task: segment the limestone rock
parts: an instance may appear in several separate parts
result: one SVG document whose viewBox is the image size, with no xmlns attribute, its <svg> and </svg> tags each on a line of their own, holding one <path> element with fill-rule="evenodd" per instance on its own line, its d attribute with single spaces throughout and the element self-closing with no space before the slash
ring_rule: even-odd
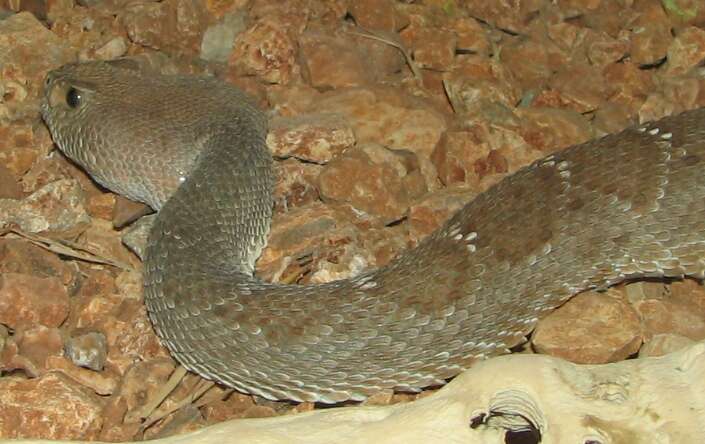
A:
<svg viewBox="0 0 705 444">
<path fill-rule="evenodd" d="M 609 290 L 605 293 L 587 292 L 578 295 L 540 321 L 532 338 L 532 344 L 537 351 L 578 363 L 602 363 L 619 361 L 626 358 L 639 350 L 642 342 L 642 336 L 639 318 L 618 290 Z"/>
<path fill-rule="evenodd" d="M 43 325 L 49 327 L 59 327 L 68 315 L 69 301 L 67 292 L 60 280 L 54 277 L 43 278 L 27 274 L 13 273 L 2 273 L 0 277 L 0 323 L 15 328 L 26 326 Z"/>
<path fill-rule="evenodd" d="M 50 373 L 38 378 L 27 380 L 15 377 L 0 378 L 0 403 L 3 407 L 0 411 L 0 437 L 11 438 L 80 439 L 87 440 L 96 439 L 102 424 L 101 412 L 103 403 L 97 395 L 60 374 Z"/>
<path fill-rule="evenodd" d="M 333 115 L 310 114 L 293 117 L 273 119 L 270 125 L 270 130 L 267 136 L 267 144 L 274 156 L 285 158 L 292 156 L 304 161 L 325 164 L 355 144 L 355 137 L 349 124 L 340 116 Z"/>
<path fill-rule="evenodd" d="M 12 199 L 0 199 L 0 225 L 17 224 L 21 230 L 34 233 L 44 231 L 64 231 L 89 222 L 90 218 L 87 213 L 84 204 L 84 196 L 82 190 L 76 182 L 68 179 L 64 179 L 48 184 L 20 201 Z"/>
</svg>

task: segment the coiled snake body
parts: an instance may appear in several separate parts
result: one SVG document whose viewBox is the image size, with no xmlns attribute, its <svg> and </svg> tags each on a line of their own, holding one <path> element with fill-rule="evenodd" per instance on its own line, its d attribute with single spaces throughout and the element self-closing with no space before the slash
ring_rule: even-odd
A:
<svg viewBox="0 0 705 444">
<path fill-rule="evenodd" d="M 271 216 L 272 162 L 264 140 L 267 126 L 264 117 L 237 89 L 212 79 L 141 74 L 126 62 L 95 62 L 65 66 L 48 74 L 42 113 L 59 148 L 108 188 L 160 210 L 150 235 L 145 258 L 145 301 L 155 329 L 177 360 L 192 371 L 237 389 L 269 398 L 331 402 L 362 399 L 381 389 L 415 390 L 443 382 L 480 358 L 502 353 L 522 340 L 541 314 L 584 289 L 606 287 L 627 278 L 646 276 L 703 276 L 705 268 L 705 109 L 699 109 L 573 147 L 547 157 L 511 175 L 458 211 L 442 228 L 390 264 L 352 279 L 312 286 L 276 285 L 253 278 L 253 264 L 265 244 Z"/>
</svg>

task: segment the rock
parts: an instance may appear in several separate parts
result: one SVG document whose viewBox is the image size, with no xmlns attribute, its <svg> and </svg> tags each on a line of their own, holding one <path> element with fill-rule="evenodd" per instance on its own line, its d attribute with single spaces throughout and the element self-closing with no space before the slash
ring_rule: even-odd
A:
<svg viewBox="0 0 705 444">
<path fill-rule="evenodd" d="M 22 199 L 25 195 L 17 178 L 12 173 L 12 172 L 0 164 L 0 199 L 11 199 L 18 200 Z"/>
<path fill-rule="evenodd" d="M 157 395 L 164 385 L 175 368 L 174 361 L 170 358 L 160 358 L 142 362 L 137 362 L 130 366 L 127 370 L 115 395 L 122 398 L 126 401 L 128 414 L 125 418 L 125 422 L 140 422 L 141 419 L 139 410 L 143 407 Z"/>
<path fill-rule="evenodd" d="M 208 27 L 205 32 L 201 43 L 200 56 L 204 60 L 224 63 L 228 61 L 229 55 L 233 48 L 235 38 L 246 29 L 246 15 L 243 11 L 237 10 L 225 14 L 219 22 Z"/>
<path fill-rule="evenodd" d="M 329 114 L 310 114 L 293 117 L 286 117 L 275 119 L 270 123 L 270 130 L 267 136 L 267 145 L 274 156 L 284 158 L 292 156 L 304 161 L 325 164 L 346 150 L 355 145 L 355 137 L 348 123 L 340 116 Z"/>
<path fill-rule="evenodd" d="M 238 35 L 235 40 L 234 48 L 229 57 L 228 64 L 238 72 L 248 75 L 256 75 L 270 83 L 287 85 L 298 75 L 299 69 L 295 59 L 296 49 L 295 44 L 286 32 L 276 23 L 272 21 L 261 21 Z"/>
<path fill-rule="evenodd" d="M 37 133 L 31 125 L 21 124 L 16 122 L 5 125 L 0 125 L 0 139 L 3 140 L 3 145 L 0 151 L 0 161 L 2 165 L 15 181 L 21 182 L 22 177 L 32 166 L 40 153 L 41 135 Z M 52 144 L 49 140 L 46 149 Z M 23 186 L 22 191 L 27 191 Z M 0 103 L 0 109 L 4 105 Z"/>
<path fill-rule="evenodd" d="M 322 166 L 309 163 L 303 163 L 293 159 L 287 159 L 283 161 L 275 163 L 275 167 L 277 175 L 277 181 L 274 191 L 275 212 L 285 212 L 290 209 L 312 203 L 319 200 L 319 195 L 317 185 L 317 179 L 322 169 Z"/>
<path fill-rule="evenodd" d="M 456 52 L 469 52 L 482 54 L 486 54 L 490 52 L 490 42 L 487 31 L 477 20 L 471 17 L 457 17 L 453 23 L 452 28 L 456 36 Z"/>
<path fill-rule="evenodd" d="M 103 396 L 112 394 L 115 390 L 118 384 L 118 378 L 116 373 L 112 372 L 97 372 L 76 366 L 68 359 L 62 356 L 52 356 L 47 357 L 46 365 L 51 371 L 63 374 L 83 386 L 89 388 L 95 393 Z"/>
<path fill-rule="evenodd" d="M 96 439 L 102 425 L 101 411 L 104 404 L 99 397 L 86 388 L 79 385 L 61 374 L 49 373 L 38 378 L 27 380 L 16 377 L 0 377 L 0 403 L 3 407 L 0 411 L 0 435 L 4 438 L 79 439 L 84 440 Z"/>
<path fill-rule="evenodd" d="M 4 225 L 15 224 L 25 231 L 33 233 L 44 231 L 65 231 L 90 221 L 84 205 L 84 196 L 80 186 L 74 181 L 65 179 L 48 184 L 20 201 L 12 199 L 0 199 L 0 226 Z"/>
<path fill-rule="evenodd" d="M 86 212 L 92 217 L 99 218 L 105 220 L 112 220 L 116 203 L 116 194 L 108 193 L 89 195 L 86 200 Z"/>
<path fill-rule="evenodd" d="M 536 15 L 544 3 L 539 0 L 522 1 L 518 3 L 496 2 L 489 2 L 482 0 L 471 0 L 463 2 L 464 9 L 472 12 L 473 17 L 503 30 L 508 31 L 514 34 L 520 34 L 526 31 L 528 26 Z"/>
<path fill-rule="evenodd" d="M 522 89 L 520 84 L 505 64 L 500 64 L 498 60 L 476 55 L 470 55 L 459 57 L 453 70 L 444 75 L 444 85 L 455 112 L 469 117 L 473 120 L 479 116 L 484 116 L 493 111 L 492 107 L 501 107 L 509 110 L 514 108 L 522 96 Z M 541 63 L 540 58 L 537 63 Z"/>
<path fill-rule="evenodd" d="M 131 223 L 148 214 L 154 211 L 148 206 L 142 203 L 133 201 L 118 195 L 112 195 L 115 196 L 115 204 L 113 210 L 112 219 L 114 227 L 121 228 Z"/>
<path fill-rule="evenodd" d="M 113 230 L 111 222 L 97 218 L 92 220 L 90 224 L 81 234 L 78 240 L 80 244 L 84 245 L 98 256 L 111 260 L 123 265 L 123 267 L 139 267 L 139 262 L 123 243 L 121 237 L 121 233 Z"/>
<path fill-rule="evenodd" d="M 323 199 L 334 202 L 346 202 L 361 211 L 381 218 L 385 224 L 401 219 L 412 201 L 424 194 L 427 190 L 415 156 L 410 153 L 395 152 L 373 144 L 364 144 L 347 151 L 325 167 L 319 177 L 319 190 Z"/>
<path fill-rule="evenodd" d="M 394 2 L 390 0 L 359 0 L 348 2 L 348 12 L 354 19 L 356 24 L 360 27 L 367 30 L 389 32 L 397 31 L 403 28 L 408 22 L 396 8 Z"/>
<path fill-rule="evenodd" d="M 623 61 L 625 62 L 609 65 L 603 71 L 606 82 L 614 88 L 616 92 L 610 99 L 610 103 L 615 103 L 623 106 L 628 110 L 629 114 L 635 113 L 639 110 L 649 94 L 655 89 L 654 75 L 648 70 L 643 70 L 633 63 L 629 61 Z"/>
<path fill-rule="evenodd" d="M 339 221 L 340 215 L 318 202 L 309 205 L 295 208 L 286 213 L 275 215 L 267 246 L 262 253 L 257 262 L 258 275 L 268 281 L 279 281 L 282 276 L 286 277 L 292 273 L 303 274 L 301 265 L 297 263 L 297 258 L 308 257 L 316 251 L 315 257 L 328 256 L 325 252 L 332 244 L 330 236 L 342 237 L 345 232 L 349 239 L 355 231 L 350 226 Z M 304 268 L 310 269 L 307 263 Z"/>
<path fill-rule="evenodd" d="M 14 338 L 18 346 L 18 354 L 29 361 L 36 370 L 31 376 L 36 376 L 43 373 L 51 366 L 48 363 L 49 358 L 53 356 L 60 356 L 63 352 L 63 338 L 58 328 L 50 328 L 40 325 L 34 328 L 22 331 L 15 334 Z"/>
<path fill-rule="evenodd" d="M 649 338 L 658 334 L 677 334 L 697 341 L 705 338 L 705 306 L 702 301 L 705 296 L 705 290 L 700 286 L 695 286 L 688 284 L 691 288 L 686 292 L 681 291 L 678 293 L 660 283 L 637 282 L 626 287 L 629 298 L 642 321 L 645 338 Z"/>
<path fill-rule="evenodd" d="M 670 25 L 667 17 L 664 11 L 658 3 L 642 3 L 643 11 L 640 11 L 639 18 L 631 25 L 638 31 L 631 35 L 630 44 L 630 51 L 631 60 L 635 63 L 642 66 L 647 66 L 657 64 L 665 58 L 669 47 L 673 38 L 670 31 Z"/>
<path fill-rule="evenodd" d="M 554 67 L 552 63 L 550 50 L 552 43 L 546 44 L 546 38 L 541 41 L 537 41 L 530 39 L 522 39 L 507 45 L 505 45 L 500 55 L 503 66 L 511 72 L 516 80 L 524 91 L 539 90 L 545 87 L 553 73 Z M 531 63 L 526 63 L 527 60 L 531 60 Z M 552 51 L 558 51 L 557 47 Z"/>
<path fill-rule="evenodd" d="M 554 77 L 551 86 L 551 90 L 555 95 L 548 94 L 548 99 L 540 94 L 531 105 L 538 107 L 551 107 L 572 109 L 582 114 L 593 111 L 599 107 L 612 93 L 612 88 L 608 88 L 601 71 L 598 67 L 585 64 L 570 64 L 561 68 Z"/>
<path fill-rule="evenodd" d="M 586 40 L 586 55 L 591 64 L 601 69 L 616 64 L 624 59 L 628 52 L 629 48 L 629 42 L 623 38 L 614 38 L 605 32 L 593 32 L 588 33 Z"/>
<path fill-rule="evenodd" d="M 619 291 L 611 289 L 604 293 L 590 291 L 582 293 L 575 297 L 540 321 L 535 329 L 532 339 L 532 345 L 539 352 L 562 358 L 573 362 L 594 364 L 619 361 L 626 358 L 639 350 L 642 342 L 642 333 L 639 319 L 635 311 L 627 303 Z"/>
<path fill-rule="evenodd" d="M 609 134 L 618 132 L 629 126 L 636 124 L 634 116 L 630 114 L 626 106 L 616 103 L 609 103 L 594 112 L 595 117 L 592 123 L 595 130 L 596 136 L 600 137 Z"/>
<path fill-rule="evenodd" d="M 472 187 L 479 188 L 481 180 L 489 174 L 505 173 L 509 170 L 506 160 L 495 151 L 491 149 L 488 142 L 482 140 L 474 131 L 447 131 L 443 136 L 431 155 L 431 159 L 443 184 L 448 185 L 459 183 L 466 183 Z"/>
<path fill-rule="evenodd" d="M 126 6 L 120 17 L 126 28 L 129 38 L 135 43 L 155 50 L 169 50 L 182 53 L 196 54 L 200 51 L 202 37 L 205 32 L 209 18 L 202 0 L 167 0 L 163 2 L 132 3 Z"/>
<path fill-rule="evenodd" d="M 43 278 L 32 275 L 8 272 L 0 274 L 0 322 L 14 329 L 21 328 L 30 328 L 36 325 L 42 325 L 48 327 L 59 327 L 67 317 L 69 308 L 69 299 L 65 288 L 59 279 L 54 277 Z"/>
<path fill-rule="evenodd" d="M 335 91 L 312 103 L 309 109 L 321 113 L 332 113 L 342 115 L 352 127 L 358 144 L 369 142 L 376 143 L 394 149 L 400 149 L 412 151 L 427 159 L 447 126 L 444 116 L 430 108 L 421 106 L 413 99 L 400 92 L 389 89 L 375 90 L 354 88 Z"/>
<path fill-rule="evenodd" d="M 700 65 L 705 56 L 705 30 L 697 27 L 691 26 L 679 32 L 668 47 L 666 67 L 669 73 L 674 75 L 683 74 Z"/>
<path fill-rule="evenodd" d="M 159 342 L 148 319 L 142 301 L 128 295 L 109 293 L 110 289 L 104 289 L 87 290 L 79 296 L 81 300 L 77 303 L 75 327 L 102 333 L 106 336 L 108 353 L 106 366 L 122 375 L 135 361 L 169 356 L 168 352 Z"/>
<path fill-rule="evenodd" d="M 322 91 L 339 88 L 363 86 L 372 81 L 372 68 L 349 36 L 341 37 L 333 37 L 318 33 L 308 32 L 300 37 L 301 64 L 304 78 L 311 86 Z"/>
<path fill-rule="evenodd" d="M 78 270 L 69 263 L 63 261 L 55 254 L 21 239 L 4 238 L 0 240 L 0 274 L 5 273 L 18 273 L 28 275 L 32 275 L 39 278 L 57 278 L 62 285 L 69 287 L 73 287 L 78 279 Z"/>
<path fill-rule="evenodd" d="M 20 12 L 0 21 L 0 80 L 0 94 L 2 98 L 0 105 L 0 117 L 9 120 L 18 120 L 23 117 L 36 117 L 40 95 L 42 91 L 44 74 L 50 69 L 71 61 L 75 59 L 75 51 L 64 45 L 60 38 L 50 31 L 29 12 Z"/>
<path fill-rule="evenodd" d="M 420 29 L 415 37 L 413 49 L 414 60 L 423 68 L 439 71 L 444 71 L 449 70 L 454 61 L 457 42 L 457 37 L 454 32 L 440 28 L 429 28 Z"/>
<path fill-rule="evenodd" d="M 144 259 L 145 250 L 147 245 L 148 237 L 152 227 L 156 219 L 156 214 L 151 214 L 141 218 L 122 231 L 121 241 L 123 245 L 136 255 L 142 260 Z"/>
<path fill-rule="evenodd" d="M 91 332 L 72 337 L 67 341 L 66 348 L 66 355 L 76 365 L 98 371 L 102 370 L 105 364 L 107 353 L 107 342 L 104 334 L 97 332 Z"/>
<path fill-rule="evenodd" d="M 547 108 L 524 108 L 519 110 L 523 126 L 521 130 L 521 135 L 528 144 L 546 154 L 572 145 L 585 142 L 593 138 L 592 129 L 584 116 L 577 112 Z"/>
<path fill-rule="evenodd" d="M 694 345 L 695 341 L 686 337 L 676 334 L 665 333 L 655 335 L 644 343 L 639 352 L 639 357 L 656 357 L 663 356 L 668 354 L 685 348 Z"/>
</svg>

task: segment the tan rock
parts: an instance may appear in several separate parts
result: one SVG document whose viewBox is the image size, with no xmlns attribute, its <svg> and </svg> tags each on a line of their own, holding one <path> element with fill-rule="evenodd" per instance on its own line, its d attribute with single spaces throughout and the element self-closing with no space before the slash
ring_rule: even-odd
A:
<svg viewBox="0 0 705 444">
<path fill-rule="evenodd" d="M 610 98 L 610 102 L 624 106 L 631 113 L 637 112 L 647 97 L 655 89 L 654 78 L 654 74 L 649 70 L 641 70 L 637 65 L 630 61 L 626 60 L 621 63 L 612 64 L 606 67 L 603 71 L 606 82 L 611 85 L 615 90 L 615 94 Z"/>
<path fill-rule="evenodd" d="M 670 31 L 670 25 L 667 16 L 659 3 L 641 3 L 643 9 L 640 13 L 639 18 L 632 26 L 636 31 L 631 35 L 630 42 L 630 57 L 633 62 L 641 66 L 656 64 L 665 58 L 669 47 L 673 38 Z"/>
<path fill-rule="evenodd" d="M 131 41 L 143 46 L 158 50 L 169 50 L 182 53 L 197 54 L 200 49 L 201 38 L 205 32 L 209 19 L 204 1 L 176 0 L 167 0 L 159 3 L 133 3 L 126 6 L 120 17 L 124 24 Z"/>
<path fill-rule="evenodd" d="M 702 299 L 705 294 L 705 290 L 700 286 L 691 288 L 692 296 L 682 291 L 673 296 L 670 288 L 658 283 L 638 282 L 627 286 L 627 290 L 630 300 L 641 318 L 646 339 L 658 334 L 677 334 L 697 341 L 705 338 L 705 308 L 702 303 L 698 304 L 694 299 Z"/>
<path fill-rule="evenodd" d="M 11 171 L 0 164 L 0 199 L 13 199 L 18 200 L 22 199 L 25 195 L 18 179 Z"/>
<path fill-rule="evenodd" d="M 66 290 L 59 279 L 53 277 L 43 278 L 26 274 L 14 273 L 1 273 L 0 278 L 0 322 L 12 328 L 27 327 L 38 325 L 49 327 L 59 327 L 68 315 L 69 301 Z"/>
<path fill-rule="evenodd" d="M 237 36 L 234 44 L 234 48 L 229 59 L 229 64 L 236 70 L 245 74 L 256 75 L 270 83 L 288 85 L 298 73 L 299 69 L 295 59 L 296 49 L 295 43 L 277 23 L 266 21 L 255 23 L 256 24 Z"/>
<path fill-rule="evenodd" d="M 343 248 L 357 236 L 357 230 L 341 219 L 341 215 L 334 210 L 323 205 L 319 202 L 315 202 L 309 205 L 295 208 L 288 212 L 275 215 L 267 246 L 257 262 L 258 275 L 268 281 L 279 281 L 282 277 L 287 278 L 292 274 L 297 276 L 309 273 L 313 264 L 335 254 L 336 249 Z"/>
<path fill-rule="evenodd" d="M 618 103 L 607 103 L 594 112 L 595 117 L 592 123 L 597 137 L 618 132 L 636 123 L 635 115 L 631 115 L 627 107 Z"/>
<path fill-rule="evenodd" d="M 33 376 L 44 373 L 50 366 L 48 362 L 51 357 L 55 356 L 59 356 L 63 354 L 63 339 L 60 331 L 56 328 L 50 328 L 41 325 L 15 334 L 14 338 L 18 346 L 18 354 L 29 361 L 36 370 Z"/>
<path fill-rule="evenodd" d="M 124 265 L 126 267 L 131 266 L 137 268 L 139 264 L 135 257 L 126 247 L 122 242 L 120 233 L 112 229 L 112 224 L 110 221 L 94 218 L 77 239 L 77 243 L 84 246 L 89 250 L 102 257 Z"/>
<path fill-rule="evenodd" d="M 604 68 L 608 66 L 624 59 L 629 49 L 629 43 L 626 39 L 620 38 L 615 38 L 604 32 L 593 32 L 589 33 L 585 43 L 586 49 L 586 54 L 588 59 L 592 65 L 600 68 Z"/>
<path fill-rule="evenodd" d="M 319 177 L 319 190 L 323 199 L 334 202 L 347 202 L 360 211 L 379 217 L 386 223 L 401 219 L 406 212 L 411 202 L 425 193 L 427 189 L 414 155 L 410 153 L 405 154 L 388 150 L 378 145 L 366 144 L 347 151 L 326 166 Z"/>
<path fill-rule="evenodd" d="M 310 114 L 293 117 L 273 119 L 270 125 L 270 130 L 267 136 L 267 144 L 274 156 L 284 158 L 292 156 L 305 161 L 323 164 L 328 162 L 355 144 L 355 137 L 349 124 L 340 116 L 329 114 Z"/>
<path fill-rule="evenodd" d="M 358 143 L 372 142 L 394 149 L 401 149 L 413 151 L 423 157 L 428 158 L 446 127 L 445 117 L 431 108 L 422 106 L 418 101 L 402 92 L 390 89 L 364 89 L 356 88 L 331 92 L 310 105 L 311 111 L 333 113 L 341 115 L 351 124 Z"/>
<path fill-rule="evenodd" d="M 0 161 L 5 169 L 18 181 L 32 166 L 39 154 L 40 150 L 38 146 L 40 142 L 38 137 L 31 125 L 27 125 L 15 122 L 5 125 L 0 125 L 0 138 L 3 142 L 2 150 L 0 148 Z M 6 94 L 11 92 L 6 90 Z"/>
<path fill-rule="evenodd" d="M 371 82 L 371 75 L 372 71 L 366 60 L 350 38 L 334 37 L 319 33 L 308 32 L 300 37 L 301 64 L 304 77 L 311 86 L 322 91 L 339 88 L 363 86 Z"/>
<path fill-rule="evenodd" d="M 522 136 L 527 143 L 533 147 L 544 152 L 544 154 L 587 141 L 593 138 L 592 129 L 585 117 L 576 111 L 562 110 L 547 108 L 526 108 L 518 110 L 522 120 Z"/>
<path fill-rule="evenodd" d="M 601 70 L 597 67 L 585 64 L 570 64 L 562 68 L 553 78 L 550 88 L 558 94 L 557 103 L 544 102 L 539 94 L 532 105 L 538 107 L 549 106 L 572 109 L 582 114 L 593 111 L 599 107 L 612 92 L 603 78 Z"/>
<path fill-rule="evenodd" d="M 148 359 L 168 356 L 168 352 L 161 344 L 156 336 L 148 319 L 144 306 L 141 301 L 134 299 L 128 299 L 120 295 L 110 294 L 101 296 L 96 295 L 87 304 L 80 307 L 76 324 L 78 328 L 94 330 L 102 333 L 106 336 L 108 349 L 107 366 L 118 373 L 123 374 L 131 364 L 140 359 Z"/>
<path fill-rule="evenodd" d="M 553 72 L 551 64 L 549 48 L 542 42 L 536 41 L 529 39 L 524 39 L 504 46 L 500 55 L 503 66 L 511 72 L 518 83 L 525 90 L 536 90 L 544 87 L 548 82 Z M 527 60 L 531 60 L 531 63 L 526 63 Z"/>
<path fill-rule="evenodd" d="M 487 54 L 490 50 L 490 41 L 486 29 L 475 19 L 471 17 L 457 17 L 452 24 L 452 29 L 456 36 L 456 50 L 462 52 L 472 52 L 482 54 Z"/>
<path fill-rule="evenodd" d="M 691 339 L 677 334 L 665 333 L 663 334 L 657 334 L 646 341 L 639 351 L 639 358 L 652 357 L 657 357 L 669 354 L 693 345 L 696 343 Z"/>
<path fill-rule="evenodd" d="M 515 33 L 521 33 L 526 30 L 531 21 L 530 17 L 537 12 L 544 4 L 539 0 L 522 1 L 518 3 L 500 2 L 489 2 L 482 0 L 468 0 L 463 3 L 465 9 L 472 12 L 474 17 L 499 28 L 505 30 Z"/>
<path fill-rule="evenodd" d="M 142 413 L 141 411 L 144 406 L 155 398 L 164 385 L 175 368 L 175 362 L 170 358 L 160 358 L 147 361 L 134 363 L 126 372 L 115 395 L 122 398 L 126 401 L 127 410 L 127 414 L 125 418 L 125 422 L 140 422 Z"/>
<path fill-rule="evenodd" d="M 432 161 L 443 184 L 448 185 L 459 183 L 465 183 L 473 187 L 479 187 L 481 181 L 485 175 L 508 172 L 507 162 L 495 151 L 491 150 L 488 142 L 481 140 L 473 131 L 449 131 L 444 134 L 431 156 Z"/>
<path fill-rule="evenodd" d="M 4 238 L 0 240 L 0 274 L 5 273 L 17 273 L 31 275 L 42 278 L 56 277 L 64 286 L 73 287 L 78 279 L 78 270 L 70 264 L 62 260 L 55 254 L 21 239 Z"/>
<path fill-rule="evenodd" d="M 509 69 L 506 63 L 499 63 L 497 59 L 474 55 L 468 55 L 463 57 L 458 57 L 455 65 L 452 71 L 444 75 L 444 84 L 455 112 L 476 118 L 492 111 L 491 107 L 499 106 L 509 109 L 513 109 L 522 97 L 522 90 L 521 85 Z"/>
<path fill-rule="evenodd" d="M 457 41 L 457 37 L 454 32 L 440 28 L 423 28 L 417 32 L 413 44 L 413 53 L 414 59 L 420 67 L 441 71 L 446 71 L 450 70 L 454 60 Z"/>
<path fill-rule="evenodd" d="M 120 228 L 127 225 L 143 216 L 152 212 L 151 208 L 144 204 L 139 202 L 135 202 L 121 196 L 109 194 L 110 195 L 115 196 L 115 204 L 113 208 L 112 221 L 114 226 Z"/>
<path fill-rule="evenodd" d="M 694 26 L 691 26 L 679 32 L 668 47 L 667 56 L 666 68 L 670 74 L 683 74 L 700 64 L 705 57 L 705 30 Z"/>
<path fill-rule="evenodd" d="M 64 231 L 89 222 L 90 219 L 85 209 L 83 192 L 77 183 L 68 179 L 64 179 L 48 184 L 20 201 L 12 199 L 0 199 L 0 226 L 4 225 L 15 224 L 25 231 L 34 233 L 44 231 Z"/>
<path fill-rule="evenodd" d="M 642 342 L 642 334 L 639 318 L 619 291 L 611 289 L 604 293 L 589 291 L 578 295 L 540 321 L 535 329 L 532 339 L 533 346 L 538 352 L 562 358 L 577 363 L 602 363 L 619 361 L 626 358 L 639 350 Z"/>
<path fill-rule="evenodd" d="M 397 31 L 403 28 L 408 22 L 403 15 L 399 13 L 395 7 L 395 2 L 388 0 L 356 0 L 354 1 L 348 1 L 348 12 L 355 20 L 356 24 L 366 30 L 383 31 Z"/>
<path fill-rule="evenodd" d="M 0 378 L 0 403 L 3 407 L 0 411 L 0 436 L 5 438 L 81 439 L 85 440 L 96 439 L 102 425 L 101 411 L 103 406 L 101 399 L 88 389 L 79 385 L 61 374 L 49 373 L 38 378 L 27 380 L 16 377 L 8 377 Z"/>
<path fill-rule="evenodd" d="M 319 197 L 317 185 L 317 179 L 322 169 L 322 166 L 309 163 L 303 163 L 293 159 L 287 159 L 283 161 L 275 163 L 275 168 L 277 175 L 277 181 L 274 191 L 275 212 L 285 212 L 291 209 L 318 201 Z"/>
<path fill-rule="evenodd" d="M 0 105 L 0 117 L 9 120 L 16 120 L 22 117 L 35 117 L 37 112 L 40 94 L 42 90 L 44 74 L 49 69 L 74 60 L 75 56 L 75 51 L 64 45 L 60 38 L 50 31 L 29 12 L 22 12 L 10 16 L 0 21 L 0 93 L 3 99 Z"/>
<path fill-rule="evenodd" d="M 89 388 L 97 394 L 103 396 L 112 394 L 115 390 L 118 384 L 118 380 L 117 375 L 113 372 L 98 372 L 76 366 L 68 359 L 62 356 L 58 356 L 52 355 L 47 358 L 46 362 L 47 368 L 54 372 L 60 373 L 68 377 L 82 386 Z"/>
</svg>

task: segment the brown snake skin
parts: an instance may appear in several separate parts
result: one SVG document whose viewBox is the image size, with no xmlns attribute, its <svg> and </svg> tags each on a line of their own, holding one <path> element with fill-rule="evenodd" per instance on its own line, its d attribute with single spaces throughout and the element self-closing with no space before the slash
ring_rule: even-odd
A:
<svg viewBox="0 0 705 444">
<path fill-rule="evenodd" d="M 705 265 L 705 108 L 691 111 L 560 151 L 521 169 L 469 203 L 436 232 L 389 265 L 348 280 L 313 286 L 281 285 L 262 282 L 253 276 L 253 264 L 265 244 L 271 218 L 272 162 L 265 143 L 266 119 L 239 91 L 215 80 L 142 74 L 125 61 L 68 65 L 48 74 L 42 113 L 59 148 L 103 185 L 160 210 L 148 244 L 145 261 L 145 301 L 155 329 L 177 360 L 190 370 L 234 388 L 268 398 L 331 402 L 362 399 L 382 389 L 415 390 L 442 382 L 481 358 L 502 353 L 522 340 L 541 315 L 584 289 L 606 287 L 628 278 L 647 276 L 704 276 Z"/>
</svg>

